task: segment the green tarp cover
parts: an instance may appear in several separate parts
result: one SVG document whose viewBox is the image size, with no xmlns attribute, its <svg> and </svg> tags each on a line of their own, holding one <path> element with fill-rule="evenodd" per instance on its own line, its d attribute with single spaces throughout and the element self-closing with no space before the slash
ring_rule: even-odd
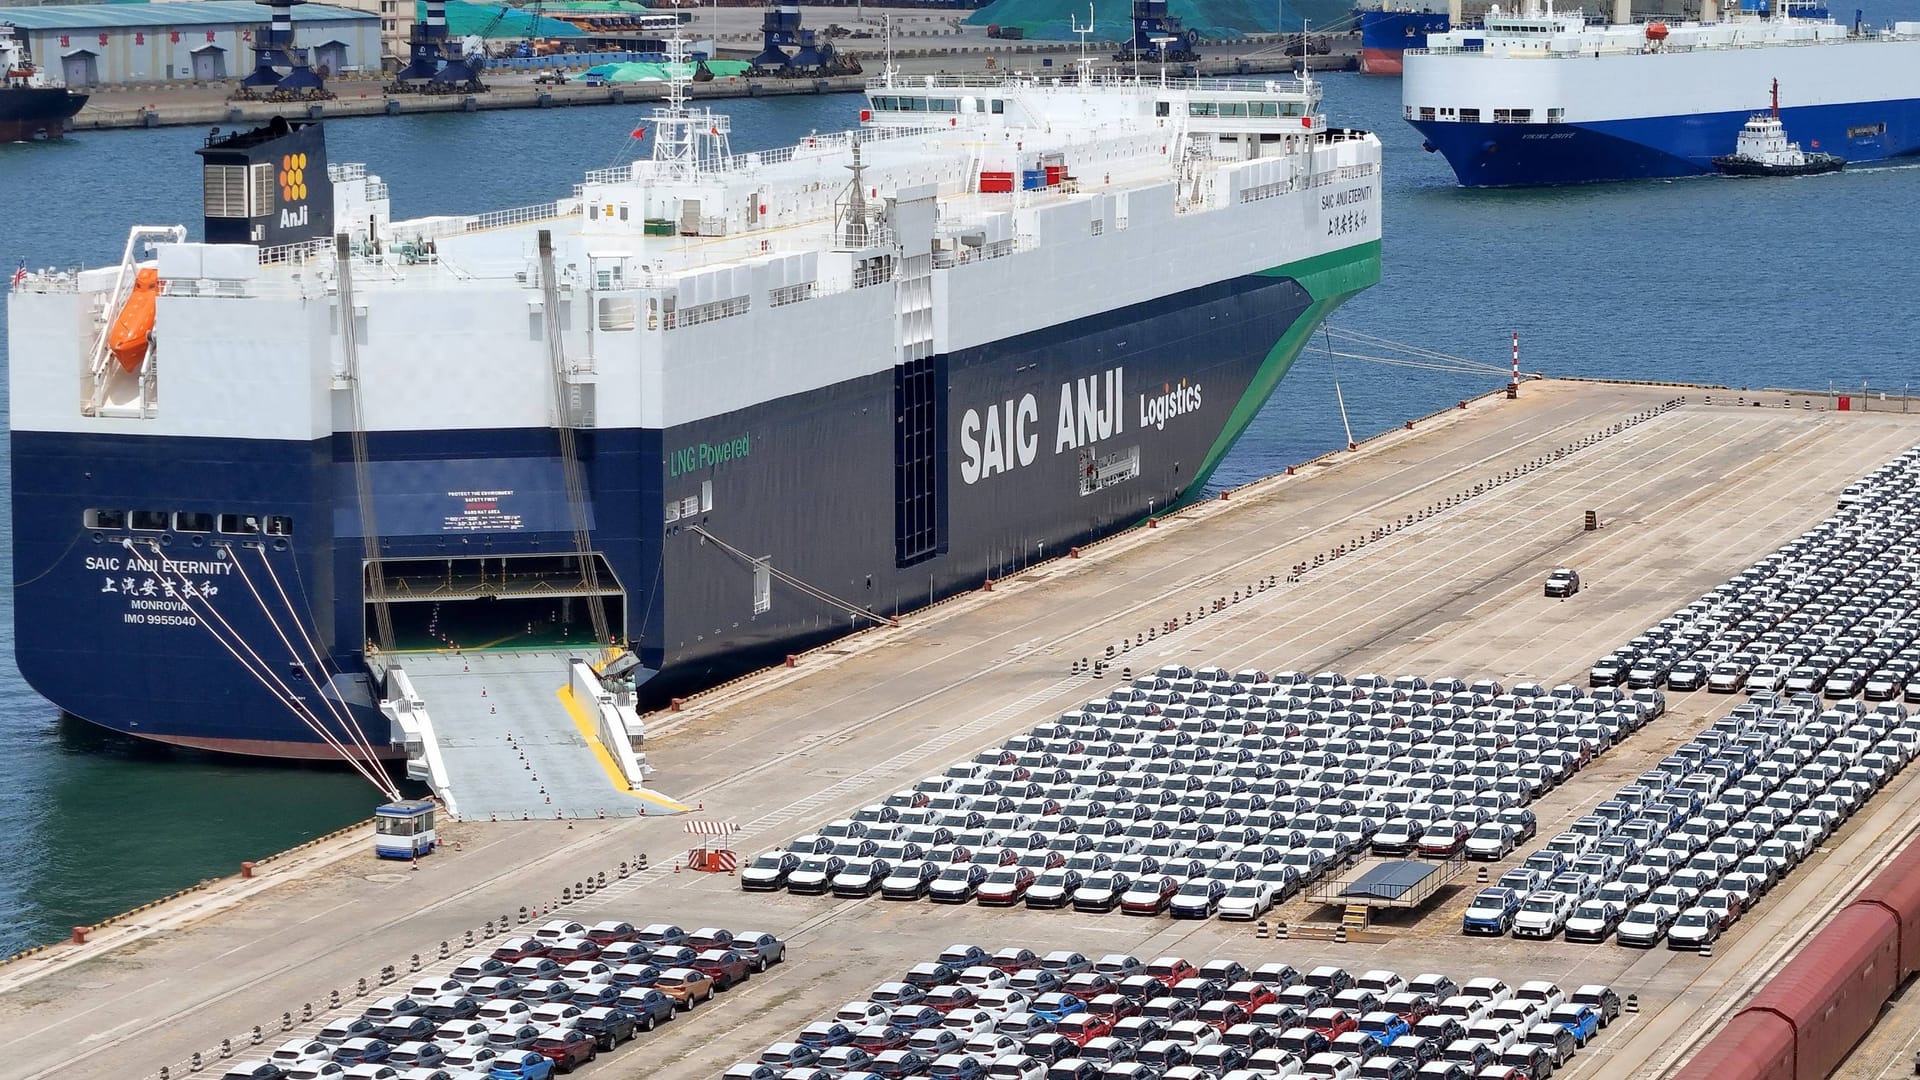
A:
<svg viewBox="0 0 1920 1080">
<path fill-rule="evenodd" d="M 572 81 L 592 81 L 611 83 L 666 81 L 674 64 L 633 62 L 629 63 L 613 63 L 598 65 L 572 77 Z M 743 61 L 714 60 L 706 65 L 715 77 L 744 76 L 750 65 Z M 680 65 L 682 73 L 691 76 L 693 65 Z"/>
<path fill-rule="evenodd" d="M 449 37 L 459 39 L 486 31 L 485 36 L 492 39 L 575 38 L 586 36 L 578 28 L 564 21 L 543 17 L 537 19 L 529 12 L 508 6 L 506 13 L 492 29 L 486 29 L 502 11 L 502 5 L 475 3 L 464 0 L 446 0 L 446 19 Z M 427 16 L 425 2 L 416 2 L 416 18 L 422 20 Z"/>
</svg>

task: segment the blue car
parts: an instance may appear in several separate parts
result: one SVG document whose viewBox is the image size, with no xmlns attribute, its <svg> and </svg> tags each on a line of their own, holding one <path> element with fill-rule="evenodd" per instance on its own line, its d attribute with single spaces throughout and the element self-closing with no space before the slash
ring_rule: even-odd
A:
<svg viewBox="0 0 1920 1080">
<path fill-rule="evenodd" d="M 555 1064 L 552 1060 L 536 1052 L 521 1049 L 504 1054 L 494 1060 L 488 1073 L 492 1080 L 550 1080 L 554 1072 Z"/>
<path fill-rule="evenodd" d="M 1515 916 L 1520 908 L 1523 894 L 1514 888 L 1493 887 L 1480 890 L 1463 915 L 1462 933 L 1503 935 L 1512 927 Z"/>
<path fill-rule="evenodd" d="M 1063 992 L 1048 992 L 1040 995 L 1033 1000 L 1028 1011 L 1042 1020 L 1052 1023 L 1057 1023 L 1068 1016 L 1086 1010 L 1085 1002 L 1070 994 Z"/>
<path fill-rule="evenodd" d="M 1598 1013 L 1593 1007 L 1583 1004 L 1567 1004 L 1556 1007 L 1549 1013 L 1548 1020 L 1561 1026 L 1573 1035 L 1578 1046 L 1583 1047 L 1598 1032 L 1600 1019 Z"/>
<path fill-rule="evenodd" d="M 1364 1014 L 1357 1022 L 1357 1030 L 1374 1036 L 1382 1046 L 1391 1045 L 1396 1039 L 1411 1034 L 1411 1027 L 1399 1014 L 1388 1011 L 1377 1011 Z"/>
</svg>

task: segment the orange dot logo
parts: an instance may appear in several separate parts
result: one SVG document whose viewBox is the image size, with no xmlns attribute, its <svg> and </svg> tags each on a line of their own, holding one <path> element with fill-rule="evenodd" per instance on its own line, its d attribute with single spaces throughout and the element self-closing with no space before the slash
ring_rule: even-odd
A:
<svg viewBox="0 0 1920 1080">
<path fill-rule="evenodd" d="M 284 202 L 303 201 L 307 196 L 307 187 L 304 182 L 304 173 L 307 162 L 307 154 L 284 154 L 278 176 Z"/>
</svg>

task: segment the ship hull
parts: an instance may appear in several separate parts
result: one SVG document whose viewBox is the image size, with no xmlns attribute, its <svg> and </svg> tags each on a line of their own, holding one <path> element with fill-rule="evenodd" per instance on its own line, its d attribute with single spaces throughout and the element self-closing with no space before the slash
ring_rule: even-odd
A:
<svg viewBox="0 0 1920 1080">
<path fill-rule="evenodd" d="M 668 429 L 595 429 L 580 433 L 593 539 L 619 592 L 607 602 L 612 629 L 657 675 L 642 688 L 654 700 L 699 689 L 805 648 L 1008 575 L 1195 498 L 1326 314 L 1379 275 L 1376 242 L 932 359 L 936 444 L 928 490 L 905 490 L 898 465 L 899 382 L 893 373 L 865 376 Z M 353 451 L 344 436 L 309 443 L 18 432 L 14 433 L 17 662 L 30 685 L 67 712 L 107 728 L 178 745 L 278 757 L 331 757 L 335 752 L 285 704 L 292 696 L 348 745 L 350 723 L 383 755 L 390 738 L 367 666 L 369 616 L 360 582 L 365 549 L 353 530 Z M 370 434 L 382 555 L 400 565 L 573 550 L 565 513 L 556 512 L 554 432 L 536 429 Z M 485 602 L 389 604 L 402 644 L 478 648 L 592 639 L 585 603 L 575 598 L 523 604 L 504 616 Z M 238 506 L 290 520 L 289 534 L 223 548 L 218 536 L 82 528 L 84 513 L 103 504 L 219 514 Z M 488 491 L 488 513 L 515 513 L 514 530 L 455 534 L 440 529 L 445 497 Z M 758 558 L 806 588 L 755 574 Z M 221 639 L 252 642 L 257 655 L 239 656 Z M 686 504 L 663 524 L 655 507 Z"/>
<path fill-rule="evenodd" d="M 1812 45 L 1706 49 L 1690 52 L 1500 58 L 1469 50 L 1439 50 L 1408 56 L 1403 86 L 1404 113 L 1430 150 L 1444 156 L 1462 186 L 1528 186 L 1671 178 L 1711 174 L 1713 159 L 1730 153 L 1747 118 L 1768 105 L 1766 91 L 1776 78 L 1782 90 L 1781 120 L 1803 146 L 1864 164 L 1920 153 L 1920 102 L 1911 73 L 1920 62 L 1920 40 L 1901 39 Z"/>
<path fill-rule="evenodd" d="M 88 99 L 87 95 L 74 93 L 59 87 L 0 87 L 0 142 L 36 141 L 62 138 L 65 132 L 66 121 L 78 113 Z"/>
<path fill-rule="evenodd" d="M 1714 158 L 1726 155 L 1751 112 L 1742 110 L 1700 115 L 1675 115 L 1637 119 L 1554 124 L 1466 123 L 1451 121 L 1413 121 L 1429 149 L 1445 157 L 1462 186 L 1531 186 L 1688 177 L 1715 173 Z M 1805 147 L 1835 153 L 1851 163 L 1869 163 L 1920 153 L 1920 99 L 1781 109 L 1783 123 Z"/>
<path fill-rule="evenodd" d="M 1426 47 L 1428 34 L 1443 33 L 1450 29 L 1450 19 L 1446 13 L 1373 10 L 1361 10 L 1357 12 L 1361 37 L 1360 71 L 1365 75 L 1400 76 L 1403 71 L 1403 56 L 1406 49 Z"/>
</svg>

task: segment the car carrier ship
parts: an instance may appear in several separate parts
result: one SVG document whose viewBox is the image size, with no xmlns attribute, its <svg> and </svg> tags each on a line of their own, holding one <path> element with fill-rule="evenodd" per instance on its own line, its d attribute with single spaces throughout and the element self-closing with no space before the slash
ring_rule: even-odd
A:
<svg viewBox="0 0 1920 1080">
<path fill-rule="evenodd" d="M 29 684 L 64 711 L 107 728 L 181 745 L 289 758 L 400 753 L 385 672 L 412 651 L 572 647 L 598 660 L 615 641 L 640 695 L 661 701 L 1008 574 L 1195 498 L 1328 312 L 1379 278 L 1381 150 L 1375 135 L 1327 125 L 1314 81 L 1122 79 L 1085 70 L 1065 76 L 876 78 L 856 129 L 761 153 L 732 150 L 727 117 L 688 106 L 680 82 L 645 124 L 650 156 L 587 175 L 569 196 L 505 212 L 391 221 L 385 186 L 362 166 L 329 161 L 320 122 L 294 119 L 207 139 L 203 239 L 178 226 L 133 228 L 119 266 L 26 274 L 9 299 L 17 659 Z"/>
<path fill-rule="evenodd" d="M 1405 119 L 1421 133 L 1426 149 L 1443 155 L 1463 186 L 1520 186 L 1709 175 L 1777 78 L 1781 91 L 1780 119 L 1810 147 L 1858 163 L 1920 153 L 1920 22 L 1899 22 L 1875 32 L 1836 24 L 1812 5 L 1783 0 L 1766 15 L 1740 11 L 1720 19 L 1709 0 L 1700 21 L 1630 21 L 1628 0 L 1617 0 L 1613 25 L 1588 25 L 1581 12 L 1555 12 L 1550 0 L 1526 0 L 1517 11 L 1492 9 L 1480 27 L 1430 35 L 1426 47 L 1404 54 L 1403 106 Z"/>
</svg>

